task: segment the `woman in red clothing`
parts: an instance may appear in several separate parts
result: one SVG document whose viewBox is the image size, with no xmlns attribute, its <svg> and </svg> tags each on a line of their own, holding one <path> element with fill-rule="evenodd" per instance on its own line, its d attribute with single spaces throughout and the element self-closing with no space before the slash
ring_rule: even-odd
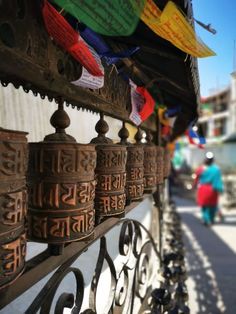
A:
<svg viewBox="0 0 236 314">
<path fill-rule="evenodd" d="M 204 164 L 197 169 L 196 174 L 195 184 L 197 184 L 197 202 L 199 206 L 201 206 L 202 213 L 202 217 L 204 224 L 209 225 L 214 224 L 215 216 L 218 210 L 218 199 L 219 193 L 223 193 L 223 185 L 221 173 L 220 169 L 214 162 L 214 156 L 212 152 L 207 152 Z"/>
</svg>

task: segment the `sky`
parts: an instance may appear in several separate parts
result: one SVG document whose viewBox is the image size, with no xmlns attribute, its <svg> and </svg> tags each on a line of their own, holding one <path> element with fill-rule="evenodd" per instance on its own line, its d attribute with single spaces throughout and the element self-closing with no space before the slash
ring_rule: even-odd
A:
<svg viewBox="0 0 236 314">
<path fill-rule="evenodd" d="M 202 40 L 206 44 L 218 55 L 205 58 L 198 58 L 198 62 L 200 78 L 200 86 L 201 96 L 207 96 L 213 93 L 218 89 L 223 89 L 228 86 L 229 86 L 231 77 L 230 74 L 235 70 L 236 72 L 236 0 L 192 0 L 194 15 L 195 18 L 206 24 L 211 23 L 211 27 L 217 31 L 216 36 L 205 30 L 197 24 L 195 26 L 196 33 Z"/>
</svg>

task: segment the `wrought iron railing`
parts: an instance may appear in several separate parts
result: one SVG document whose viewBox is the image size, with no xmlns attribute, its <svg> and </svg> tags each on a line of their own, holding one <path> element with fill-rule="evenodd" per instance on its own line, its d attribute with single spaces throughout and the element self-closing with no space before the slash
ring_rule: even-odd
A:
<svg viewBox="0 0 236 314">
<path fill-rule="evenodd" d="M 27 261 L 25 271 L 7 290 L 1 293 L 0 303 L 3 313 L 25 313 L 29 314 L 38 313 L 79 313 L 83 314 L 128 313 L 132 314 L 141 313 L 190 313 L 187 305 L 188 295 L 185 282 L 186 278 L 186 270 L 184 264 L 184 252 L 181 231 L 180 218 L 176 211 L 174 204 L 169 205 L 164 203 L 156 207 L 151 196 L 145 195 L 143 202 L 134 202 L 126 208 L 127 219 L 109 218 L 96 227 L 94 237 L 87 242 L 75 242 L 65 246 L 61 255 L 55 256 L 51 255 L 52 247 L 48 248 Z"/>
<path fill-rule="evenodd" d="M 160 268 L 161 256 L 157 242 L 159 231 L 158 209 L 153 206 L 149 196 L 145 196 L 145 200 L 140 203 L 134 202 L 126 208 L 126 213 L 130 212 L 130 216 L 138 207 L 142 217 L 149 215 L 149 223 L 146 223 L 146 227 L 140 222 L 131 218 L 120 219 L 116 218 L 110 218 L 96 227 L 94 239 L 87 242 L 76 242 L 65 246 L 63 254 L 58 256 L 51 256 L 49 248 L 27 261 L 25 271 L 17 281 L 6 292 L 1 295 L 1 307 L 6 305 L 46 276 L 50 272 L 56 269 L 41 287 L 41 291 L 34 296 L 34 300 L 28 297 L 23 297 L 25 308 L 23 313 L 62 313 L 65 307 L 70 308 L 73 313 L 138 313 L 142 307 L 148 309 L 148 303 L 153 289 L 159 286 L 157 275 Z M 86 283 L 89 287 L 85 287 L 85 277 L 89 275 L 81 269 L 77 260 L 88 253 L 87 263 L 94 265 L 87 268 L 92 270 L 91 284 Z M 64 279 L 70 274 L 74 276 L 71 283 L 64 286 L 65 291 L 60 294 L 55 295 Z M 101 243 L 96 255 L 89 253 L 92 244 L 97 240 Z M 73 286 L 73 280 L 75 284 L 74 294 L 65 290 Z M 8 305 L 5 309 L 7 314 L 13 307 Z M 150 233 L 149 228 L 150 221 L 154 227 Z M 112 228 L 113 235 L 106 233 Z M 107 243 L 112 240 L 109 248 Z M 113 249 L 117 245 L 117 252 Z M 112 249 L 112 255 L 108 250 Z"/>
</svg>

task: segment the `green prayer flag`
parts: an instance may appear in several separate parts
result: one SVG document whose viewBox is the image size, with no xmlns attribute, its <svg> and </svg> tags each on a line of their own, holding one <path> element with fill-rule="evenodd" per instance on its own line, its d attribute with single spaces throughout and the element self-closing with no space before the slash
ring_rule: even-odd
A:
<svg viewBox="0 0 236 314">
<path fill-rule="evenodd" d="M 156 105 L 156 109 L 157 107 L 160 108 L 164 108 L 166 107 L 164 103 L 163 105 L 160 101 L 160 91 L 156 85 L 152 85 L 151 87 L 148 87 L 148 90 L 151 95 L 155 101 Z"/>
<path fill-rule="evenodd" d="M 68 12 L 96 32 L 104 35 L 111 36 L 129 36 L 134 32 L 139 21 L 139 18 L 143 10 L 146 0 L 53 0 L 57 4 L 63 9 Z"/>
</svg>

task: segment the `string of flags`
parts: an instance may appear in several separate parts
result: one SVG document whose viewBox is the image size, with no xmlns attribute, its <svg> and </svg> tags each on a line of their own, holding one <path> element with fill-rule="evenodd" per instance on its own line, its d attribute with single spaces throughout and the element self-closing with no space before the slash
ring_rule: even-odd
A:
<svg viewBox="0 0 236 314">
<path fill-rule="evenodd" d="M 54 0 L 60 7 L 86 25 L 98 33 L 109 36 L 128 36 L 132 34 L 135 30 L 139 21 L 139 18 L 144 7 L 146 0 L 127 0 L 123 1 L 117 0 L 88 0 L 84 1 L 80 0 L 75 1 L 73 0 Z"/>
<path fill-rule="evenodd" d="M 166 138 L 168 138 L 171 134 L 174 123 L 175 120 L 177 115 L 181 112 L 181 106 L 177 106 L 173 108 L 157 108 L 158 118 L 161 125 L 161 135 Z M 204 145 L 206 144 L 206 140 L 204 136 L 198 134 L 198 130 L 196 126 L 195 127 L 193 121 L 189 126 L 185 133 L 186 138 L 187 137 L 189 144 L 193 145 L 201 149 L 205 149 Z"/>
<path fill-rule="evenodd" d="M 80 78 L 70 83 L 84 88 L 99 89 L 103 87 L 104 83 L 104 69 L 103 64 L 110 65 L 116 68 L 119 74 L 125 76 L 118 67 L 120 59 L 131 57 L 139 51 L 141 47 L 135 46 L 118 52 L 114 52 L 102 35 L 111 36 L 130 36 L 136 29 L 138 23 L 141 19 L 154 33 L 168 41 L 186 53 L 196 57 L 206 57 L 216 54 L 197 37 L 193 28 L 185 15 L 177 6 L 174 2 L 168 1 L 162 12 L 158 7 L 153 0 L 128 0 L 124 1 L 118 0 L 49 0 L 44 0 L 42 10 L 42 14 L 46 30 L 53 41 L 69 54 L 82 65 L 82 72 Z M 181 111 L 181 107 L 171 108 L 166 108 L 164 103 L 160 103 L 160 96 L 156 85 L 152 84 L 148 89 L 143 86 L 137 86 L 127 77 L 130 83 L 132 112 L 131 110 L 130 119 L 135 125 L 139 125 L 144 121 L 153 113 L 155 109 L 162 126 L 162 136 L 170 136 L 172 129 L 176 117 Z M 190 126 L 186 133 L 190 144 L 194 144 L 201 148 L 205 144 L 203 139 Z M 211 30 L 211 27 L 205 26 Z"/>
<path fill-rule="evenodd" d="M 116 0 L 88 0 L 84 1 L 80 0 L 54 0 L 62 9 L 69 13 L 97 33 L 108 36 L 129 36 L 134 32 L 140 19 L 154 32 L 159 36 L 169 41 L 181 50 L 195 57 L 206 57 L 215 55 L 214 51 L 207 47 L 196 35 L 194 28 L 189 22 L 186 16 L 177 6 L 174 2 L 168 1 L 163 11 L 160 10 L 153 0 L 128 0 L 124 1 Z"/>
<path fill-rule="evenodd" d="M 79 23 L 78 26 L 79 31 L 82 37 L 98 54 L 101 58 L 101 59 L 105 61 L 107 65 L 115 64 L 119 61 L 124 58 L 127 58 L 131 56 L 137 52 L 137 51 L 141 48 L 136 46 L 129 49 L 124 50 L 126 51 L 121 51 L 117 53 L 113 52 L 106 42 L 105 42 L 101 36 L 88 27 L 83 24 Z"/>
<path fill-rule="evenodd" d="M 187 129 L 185 133 L 189 141 L 189 143 L 195 146 L 196 146 L 201 149 L 204 149 L 204 144 L 206 144 L 206 140 L 204 136 L 199 135 L 197 131 L 197 126 L 195 131 L 195 126 L 194 128 L 193 123 L 190 123 L 190 125 L 188 129 Z"/>
</svg>

